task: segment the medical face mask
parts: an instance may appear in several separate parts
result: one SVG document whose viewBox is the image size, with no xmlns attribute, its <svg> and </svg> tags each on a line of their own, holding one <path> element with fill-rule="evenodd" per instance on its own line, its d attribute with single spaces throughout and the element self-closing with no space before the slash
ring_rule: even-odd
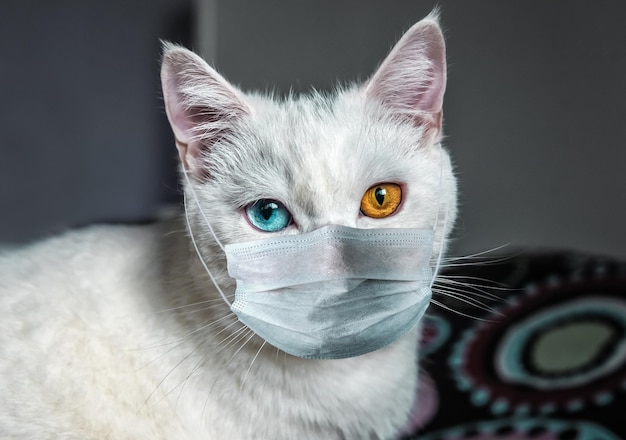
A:
<svg viewBox="0 0 626 440">
<path fill-rule="evenodd" d="M 381 348 L 393 342 L 405 334 L 419 322 L 430 301 L 432 273 L 430 266 L 434 231 L 417 229 L 360 229 L 331 225 L 311 232 L 225 246 L 229 275 L 237 280 L 235 296 L 231 309 L 241 321 L 269 343 L 290 354 L 301 358 L 336 359 L 358 356 Z"/>
</svg>

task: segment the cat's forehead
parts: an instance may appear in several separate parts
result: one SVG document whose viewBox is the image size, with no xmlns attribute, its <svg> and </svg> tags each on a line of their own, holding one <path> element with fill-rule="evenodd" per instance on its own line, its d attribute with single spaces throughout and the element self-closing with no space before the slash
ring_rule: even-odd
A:
<svg viewBox="0 0 626 440">
<path fill-rule="evenodd" d="M 367 109 L 366 102 L 359 97 L 357 92 L 347 91 L 340 95 L 330 96 L 317 95 L 300 97 L 277 102 L 258 97 L 251 102 L 255 110 L 253 128 L 257 141 L 252 154 L 263 158 L 270 179 L 261 185 L 268 197 L 275 197 L 309 218 L 319 218 L 328 222 L 328 216 L 358 213 L 360 200 L 364 191 L 372 185 L 386 181 L 394 181 L 402 183 L 419 178 L 420 156 L 419 146 L 421 131 L 417 128 L 395 123 L 382 115 Z"/>
<path fill-rule="evenodd" d="M 278 101 L 260 98 L 254 101 L 255 113 L 255 124 L 254 130 L 258 138 L 270 146 L 269 150 L 278 155 L 293 159 L 295 166 L 304 160 L 328 164 L 329 172 L 339 166 L 343 171 L 348 163 L 369 158 L 407 156 L 414 154 L 420 141 L 421 131 L 415 127 L 394 123 L 382 113 L 374 111 L 357 91 L 347 90 L 333 95 L 311 94 Z"/>
</svg>

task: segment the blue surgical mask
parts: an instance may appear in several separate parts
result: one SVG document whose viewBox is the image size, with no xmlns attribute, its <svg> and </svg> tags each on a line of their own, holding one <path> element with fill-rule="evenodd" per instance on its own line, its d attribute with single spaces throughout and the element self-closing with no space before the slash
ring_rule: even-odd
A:
<svg viewBox="0 0 626 440">
<path fill-rule="evenodd" d="M 225 245 L 229 275 L 237 280 L 235 296 L 231 309 L 241 321 L 266 341 L 289 354 L 302 358 L 337 359 L 361 355 L 381 348 L 397 340 L 418 323 L 430 302 L 432 273 L 430 266 L 433 243 L 433 231 L 429 229 L 358 229 L 342 226 L 330 225 L 305 234 L 283 236 L 244 243 Z"/>
</svg>

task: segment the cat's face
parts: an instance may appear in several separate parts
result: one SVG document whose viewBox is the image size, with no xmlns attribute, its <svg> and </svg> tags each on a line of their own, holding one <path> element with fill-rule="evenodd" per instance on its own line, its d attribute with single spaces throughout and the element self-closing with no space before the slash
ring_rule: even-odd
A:
<svg viewBox="0 0 626 440">
<path fill-rule="evenodd" d="M 441 135 L 442 102 L 445 85 L 445 56 L 443 39 L 435 17 L 428 17 L 409 30 L 366 84 L 341 90 L 332 95 L 315 94 L 277 101 L 261 95 L 246 95 L 231 85 L 197 56 L 183 48 L 166 45 L 162 73 L 165 103 L 187 178 L 186 198 L 192 227 L 208 260 L 220 265 L 211 255 L 220 254 L 206 224 L 207 219 L 223 244 L 266 238 L 274 234 L 294 234 L 308 232 L 328 224 L 365 228 L 437 228 L 435 249 L 447 233 L 456 213 L 456 188 L 446 153 L 439 146 Z M 444 232 L 443 221 L 447 212 L 447 227 Z"/>
</svg>

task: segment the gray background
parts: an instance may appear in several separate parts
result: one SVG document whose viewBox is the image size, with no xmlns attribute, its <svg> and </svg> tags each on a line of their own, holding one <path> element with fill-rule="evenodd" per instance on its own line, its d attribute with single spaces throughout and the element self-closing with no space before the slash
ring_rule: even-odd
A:
<svg viewBox="0 0 626 440">
<path fill-rule="evenodd" d="M 129 221 L 150 218 L 164 205 L 178 200 L 174 148 L 160 100 L 158 75 L 159 37 L 190 44 L 205 54 L 227 78 L 245 88 L 307 91 L 311 85 L 324 90 L 339 82 L 366 78 L 404 30 L 439 4 L 448 44 L 449 78 L 445 106 L 446 144 L 452 152 L 461 186 L 461 212 L 452 253 L 467 254 L 506 244 L 574 249 L 626 257 L 622 227 L 626 222 L 625 167 L 626 153 L 626 2 L 604 0 L 580 1 L 573 0 L 509 2 L 491 1 L 351 1 L 236 0 L 206 1 L 200 4 L 178 0 L 85 2 L 36 0 L 32 1 L 3 1 L 0 7 L 0 134 L 0 241 L 23 242 L 81 224 L 104 220 Z"/>
</svg>

